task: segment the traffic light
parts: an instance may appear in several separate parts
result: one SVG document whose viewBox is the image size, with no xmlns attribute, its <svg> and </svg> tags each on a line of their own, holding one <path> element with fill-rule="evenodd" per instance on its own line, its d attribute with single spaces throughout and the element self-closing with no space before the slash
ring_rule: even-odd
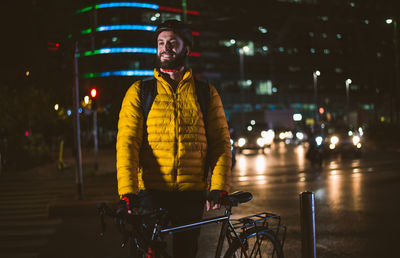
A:
<svg viewBox="0 0 400 258">
<path fill-rule="evenodd" d="M 97 90 L 96 88 L 92 88 L 90 91 L 90 95 L 92 99 L 92 109 L 95 110 L 97 109 L 97 94 L 98 96 Z"/>
<path fill-rule="evenodd" d="M 57 42 L 52 42 L 48 41 L 47 44 L 47 49 L 50 51 L 55 51 L 59 50 L 60 44 Z"/>
<path fill-rule="evenodd" d="M 97 89 L 96 88 L 92 88 L 90 91 L 90 96 L 91 94 L 92 99 L 96 98 L 97 94 Z"/>
</svg>

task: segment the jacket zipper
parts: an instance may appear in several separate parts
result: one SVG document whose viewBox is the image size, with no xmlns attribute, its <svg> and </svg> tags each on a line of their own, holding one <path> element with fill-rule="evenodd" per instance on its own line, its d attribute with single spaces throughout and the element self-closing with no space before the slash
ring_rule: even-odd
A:
<svg viewBox="0 0 400 258">
<path fill-rule="evenodd" d="M 174 160 L 173 177 L 174 187 L 177 187 L 177 178 L 178 160 L 178 119 L 177 100 L 177 93 L 175 92 L 173 93 L 174 107 L 175 125 L 175 133 L 174 152 Z"/>
</svg>

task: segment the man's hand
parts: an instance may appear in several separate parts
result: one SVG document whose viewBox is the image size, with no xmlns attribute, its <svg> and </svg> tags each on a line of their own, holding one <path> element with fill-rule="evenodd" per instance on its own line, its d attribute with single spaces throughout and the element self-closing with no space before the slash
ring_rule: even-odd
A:
<svg viewBox="0 0 400 258">
<path fill-rule="evenodd" d="M 126 194 L 121 197 L 119 210 L 121 211 L 125 211 L 129 214 L 137 214 L 136 210 L 133 208 L 137 206 L 137 195 L 135 194 Z"/>
<path fill-rule="evenodd" d="M 206 210 L 209 212 L 211 205 L 213 210 L 222 208 L 221 207 L 221 201 L 224 200 L 222 199 L 228 195 L 228 194 L 226 191 L 222 190 L 212 190 L 209 194 L 207 198 L 206 205 Z"/>
</svg>

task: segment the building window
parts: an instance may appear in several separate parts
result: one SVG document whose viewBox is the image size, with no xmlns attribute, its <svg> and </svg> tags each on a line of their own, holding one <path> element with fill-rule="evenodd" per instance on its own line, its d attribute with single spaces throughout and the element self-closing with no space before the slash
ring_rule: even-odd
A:
<svg viewBox="0 0 400 258">
<path fill-rule="evenodd" d="M 302 69 L 298 66 L 289 66 L 288 69 L 290 72 L 298 72 Z"/>
<path fill-rule="evenodd" d="M 336 69 L 335 67 L 335 72 L 338 73 L 342 73 L 343 72 L 342 68 L 337 67 Z"/>
<path fill-rule="evenodd" d="M 272 95 L 273 93 L 272 81 L 270 80 L 266 80 L 268 81 L 260 81 L 256 88 L 256 94 L 261 95 Z"/>
</svg>

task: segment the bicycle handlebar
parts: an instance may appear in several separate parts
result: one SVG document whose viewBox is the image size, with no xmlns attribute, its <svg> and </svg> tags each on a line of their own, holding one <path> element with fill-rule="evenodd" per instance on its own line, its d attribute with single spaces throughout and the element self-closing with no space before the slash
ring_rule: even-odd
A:
<svg viewBox="0 0 400 258">
<path fill-rule="evenodd" d="M 100 235 L 103 236 L 106 229 L 106 225 L 105 221 L 104 216 L 105 215 L 112 217 L 115 221 L 114 221 L 117 226 L 118 230 L 122 233 L 124 241 L 128 239 L 128 234 L 129 234 L 125 228 L 125 221 L 133 225 L 140 222 L 140 215 L 133 214 L 129 214 L 122 209 L 112 209 L 104 203 L 100 203 L 97 208 L 98 208 L 100 218 L 101 230 Z M 231 207 L 237 206 L 242 203 L 250 201 L 253 197 L 251 193 L 241 191 L 237 191 L 227 196 L 221 201 L 221 204 L 226 206 L 227 210 L 231 210 Z M 160 209 L 158 212 L 162 213 L 166 211 Z"/>
</svg>

